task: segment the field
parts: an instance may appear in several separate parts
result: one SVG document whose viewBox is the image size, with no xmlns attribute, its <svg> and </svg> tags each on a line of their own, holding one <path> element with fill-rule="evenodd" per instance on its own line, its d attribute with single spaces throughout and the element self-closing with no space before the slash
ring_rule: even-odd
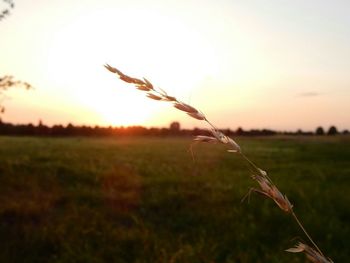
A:
<svg viewBox="0 0 350 263">
<path fill-rule="evenodd" d="M 236 155 L 227 153 L 221 145 L 197 145 L 193 146 L 194 160 L 189 150 L 192 138 L 62 138 L 0 137 L 0 262 L 147 262 L 151 263 L 244 262 L 306 262 L 305 256 L 283 252 L 298 241 L 306 239 L 294 221 L 277 207 L 274 202 L 253 193 L 249 201 L 241 202 L 251 186 L 256 186 L 245 163 Z M 321 249 L 336 262 L 347 262 L 350 256 L 350 183 L 350 138 L 342 136 L 328 137 L 237 138 L 247 156 L 262 168 L 267 170 L 278 187 L 294 204 L 296 212 Z"/>
</svg>

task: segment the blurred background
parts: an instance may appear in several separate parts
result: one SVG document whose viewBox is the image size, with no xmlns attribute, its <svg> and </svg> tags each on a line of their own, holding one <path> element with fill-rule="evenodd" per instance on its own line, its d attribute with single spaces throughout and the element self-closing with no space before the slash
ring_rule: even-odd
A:
<svg viewBox="0 0 350 263">
<path fill-rule="evenodd" d="M 201 110 L 209 120 L 240 145 L 244 154 L 259 167 L 265 170 L 281 192 L 287 195 L 301 221 L 325 255 L 337 262 L 346 262 L 350 256 L 349 244 L 350 228 L 350 179 L 350 102 L 350 1 L 225 0 L 211 1 L 110 0 L 58 1 L 0 0 L 0 262 L 50 262 L 191 263 L 306 262 L 305 255 L 284 252 L 300 241 L 314 247 L 290 215 L 286 214 L 271 200 L 253 192 L 247 195 L 252 188 L 261 189 L 251 176 L 259 171 L 240 154 L 227 153 L 225 145 L 193 143 L 193 135 L 211 135 L 205 122 L 191 118 L 167 102 L 150 100 L 132 85 L 124 82 L 103 67 L 107 63 L 135 78 L 147 77 L 155 87 L 164 89 L 172 96 Z"/>
</svg>

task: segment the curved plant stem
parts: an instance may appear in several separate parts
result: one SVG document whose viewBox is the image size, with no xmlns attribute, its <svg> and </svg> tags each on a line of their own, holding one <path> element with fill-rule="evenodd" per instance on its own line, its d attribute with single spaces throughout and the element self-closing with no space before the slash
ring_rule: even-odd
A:
<svg viewBox="0 0 350 263">
<path fill-rule="evenodd" d="M 291 212 L 293 213 L 291 213 L 293 217 L 298 224 L 301 229 L 302 229 L 304 233 L 308 238 L 313 245 L 322 256 L 324 256 L 322 252 L 313 240 L 304 227 L 301 222 L 296 215 L 294 211 Z"/>
<path fill-rule="evenodd" d="M 185 112 L 189 115 L 199 120 L 205 121 L 209 125 L 211 129 L 212 136 L 197 136 L 196 141 L 211 142 L 215 141 L 229 145 L 231 149 L 227 151 L 237 153 L 246 161 L 249 170 L 253 173 L 252 178 L 258 182 L 261 188 L 260 190 L 253 188 L 251 190 L 264 195 L 274 200 L 277 205 L 285 212 L 291 214 L 294 219 L 312 244 L 323 258 L 319 260 L 318 255 L 314 255 L 313 250 L 306 245 L 300 244 L 301 248 L 286 250 L 290 252 L 296 252 L 307 251 L 312 253 L 308 255 L 312 260 L 314 262 L 334 262 L 329 259 L 326 259 L 321 251 L 306 230 L 296 215 L 293 210 L 293 205 L 289 202 L 288 198 L 279 191 L 277 187 L 269 177 L 266 172 L 261 169 L 244 154 L 238 144 L 230 138 L 222 133 L 217 127 L 210 122 L 202 112 L 187 104 L 180 101 L 176 98 L 168 95 L 163 89 L 154 89 L 153 85 L 148 80 L 144 79 L 144 81 L 130 77 L 124 74 L 117 69 L 107 65 L 104 66 L 111 72 L 116 74 L 124 81 L 136 85 L 140 90 L 147 91 L 147 97 L 156 100 L 162 100 L 174 103 L 174 107 Z M 191 150 L 192 157 L 194 160 L 192 149 Z"/>
</svg>

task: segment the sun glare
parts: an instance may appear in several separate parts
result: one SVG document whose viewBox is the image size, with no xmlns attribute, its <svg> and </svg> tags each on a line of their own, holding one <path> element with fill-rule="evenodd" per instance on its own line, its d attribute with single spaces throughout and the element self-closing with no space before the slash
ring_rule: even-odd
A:
<svg viewBox="0 0 350 263">
<path fill-rule="evenodd" d="M 85 97 L 86 104 L 91 104 L 96 112 L 100 117 L 100 121 L 105 125 L 111 125 L 115 126 L 122 125 L 127 126 L 138 125 L 142 125 L 146 123 L 152 116 L 155 113 L 156 109 L 151 101 L 147 101 L 143 96 L 138 96 L 129 92 L 125 91 L 119 92 L 116 90 L 108 92 L 110 96 L 106 95 L 108 94 L 101 95 L 98 97 L 91 97 L 89 98 Z M 118 98 L 122 95 L 122 99 Z"/>
<path fill-rule="evenodd" d="M 126 85 L 116 78 L 112 80 L 106 81 L 108 74 L 102 67 L 104 63 L 110 63 L 118 67 L 127 74 L 139 77 L 147 77 L 157 86 L 163 87 L 172 94 L 181 98 L 188 98 L 191 94 L 205 78 L 215 72 L 216 65 L 215 56 L 194 29 L 188 28 L 171 18 L 158 13 L 150 14 L 127 9 L 122 11 L 98 10 L 81 16 L 61 27 L 52 38 L 46 66 L 48 82 L 63 90 L 69 89 L 69 94 L 74 94 L 76 100 L 87 107 L 93 108 L 96 113 L 101 115 L 101 119 L 105 124 L 118 125 L 146 124 L 151 115 L 157 112 L 157 106 L 151 106 L 150 102 L 140 95 L 121 94 L 119 89 Z"/>
</svg>

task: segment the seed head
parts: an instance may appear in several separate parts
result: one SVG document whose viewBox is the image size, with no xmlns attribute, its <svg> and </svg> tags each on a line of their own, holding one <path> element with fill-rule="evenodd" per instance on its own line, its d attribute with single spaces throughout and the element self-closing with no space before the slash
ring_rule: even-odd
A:
<svg viewBox="0 0 350 263">
<path fill-rule="evenodd" d="M 136 84 L 137 85 L 145 85 L 147 84 L 143 81 L 137 78 L 130 78 L 132 79 L 132 83 Z"/>
<path fill-rule="evenodd" d="M 119 78 L 124 81 L 128 83 L 134 83 L 133 78 L 126 75 L 120 75 Z"/>
<path fill-rule="evenodd" d="M 153 90 L 154 89 L 152 83 L 151 85 L 151 81 L 150 83 L 146 78 L 143 78 L 145 82 L 147 87 L 151 90 Z"/>
<path fill-rule="evenodd" d="M 150 88 L 148 86 L 144 85 L 138 85 L 135 87 L 139 90 L 146 91 L 150 91 Z"/>
<path fill-rule="evenodd" d="M 122 73 L 120 71 L 113 67 L 108 64 L 105 64 L 104 67 L 108 70 L 113 73 L 118 73 L 116 74 L 122 75 Z"/>
<path fill-rule="evenodd" d="M 234 140 L 229 137 L 225 135 L 221 132 L 217 130 L 213 129 L 211 131 L 215 138 L 217 138 L 218 141 L 224 144 L 228 144 L 232 149 L 227 150 L 230 152 L 241 152 L 241 148 L 240 147 Z"/>
<path fill-rule="evenodd" d="M 254 191 L 262 194 L 270 198 L 284 211 L 288 213 L 292 213 L 292 210 L 293 206 L 290 202 L 287 197 L 282 194 L 274 184 L 270 182 L 267 178 L 260 175 L 253 175 L 252 178 L 258 182 L 261 188 L 261 190 L 254 190 Z"/>
<path fill-rule="evenodd" d="M 198 110 L 191 106 L 185 103 L 181 102 L 176 102 L 174 105 L 174 107 L 182 111 L 184 111 L 188 113 L 198 113 Z"/>
<path fill-rule="evenodd" d="M 199 136 L 195 136 L 194 141 L 201 142 L 214 143 L 218 142 L 216 138 L 211 136 L 197 135 Z"/>
<path fill-rule="evenodd" d="M 178 100 L 174 97 L 166 95 L 165 97 L 164 95 L 164 100 L 169 101 L 176 101 Z"/>
<path fill-rule="evenodd" d="M 201 113 L 200 112 L 194 113 L 187 112 L 188 115 L 198 120 L 205 120 L 205 116 Z"/>
<path fill-rule="evenodd" d="M 151 93 L 147 93 L 147 97 L 155 100 L 162 100 L 162 97 L 156 95 Z"/>
<path fill-rule="evenodd" d="M 309 260 L 314 263 L 333 263 L 333 262 L 330 258 L 326 258 L 314 249 L 307 245 L 303 243 L 299 242 L 295 247 L 287 249 L 286 251 L 288 252 L 295 253 L 304 252 Z"/>
</svg>

